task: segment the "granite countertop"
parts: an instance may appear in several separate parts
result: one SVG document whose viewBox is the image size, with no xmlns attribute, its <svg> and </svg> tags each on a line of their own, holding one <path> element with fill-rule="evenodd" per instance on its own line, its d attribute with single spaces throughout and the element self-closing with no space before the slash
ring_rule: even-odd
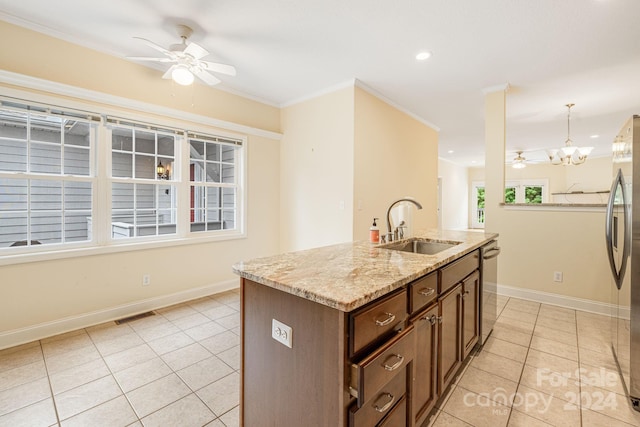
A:
<svg viewBox="0 0 640 427">
<path fill-rule="evenodd" d="M 233 271 L 242 277 L 259 283 L 345 312 L 349 312 L 374 300 L 476 249 L 498 236 L 494 233 L 467 231 L 432 230 L 418 233 L 412 237 L 431 239 L 442 242 L 463 242 L 434 255 L 415 254 L 382 248 L 378 245 L 363 241 L 328 246 L 239 262 L 233 266 Z"/>
</svg>

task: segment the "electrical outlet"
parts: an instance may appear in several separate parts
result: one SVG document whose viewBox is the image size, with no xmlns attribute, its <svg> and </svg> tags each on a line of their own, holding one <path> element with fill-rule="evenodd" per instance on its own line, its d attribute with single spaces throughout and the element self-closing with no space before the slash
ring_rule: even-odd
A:
<svg viewBox="0 0 640 427">
<path fill-rule="evenodd" d="M 142 284 L 143 286 L 147 286 L 150 285 L 151 281 L 151 277 L 150 274 L 144 274 L 142 280 Z"/>
<path fill-rule="evenodd" d="M 557 270 L 554 274 L 553 278 L 554 282 L 563 282 L 563 273 L 561 272 L 557 272 Z"/>
<path fill-rule="evenodd" d="M 275 319 L 272 319 L 272 338 L 284 345 L 292 349 L 292 329 L 291 327 L 280 322 Z"/>
</svg>

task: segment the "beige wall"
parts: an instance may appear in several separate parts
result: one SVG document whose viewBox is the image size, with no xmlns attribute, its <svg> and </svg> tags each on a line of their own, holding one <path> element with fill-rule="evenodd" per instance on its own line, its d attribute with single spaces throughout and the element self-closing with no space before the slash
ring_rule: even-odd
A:
<svg viewBox="0 0 640 427">
<path fill-rule="evenodd" d="M 442 225 L 442 229 L 464 229 L 469 228 L 469 211 L 470 207 L 469 200 L 469 194 L 472 188 L 469 179 L 469 168 L 457 165 L 449 161 L 440 158 L 438 161 L 438 177 L 441 178 L 442 194 L 442 205 L 441 209 Z"/>
<path fill-rule="evenodd" d="M 162 79 L 162 71 L 154 70 L 127 60 L 108 55 L 0 21 L 0 69 L 78 87 L 185 111 L 235 123 L 271 131 L 280 132 L 279 108 L 261 103 L 201 84 L 184 87 Z"/>
<path fill-rule="evenodd" d="M 368 232 L 373 217 L 379 217 L 381 234 L 386 232 L 386 212 L 392 201 L 405 196 L 412 196 L 424 206 L 422 210 L 412 212 L 414 230 L 437 227 L 437 148 L 438 136 L 435 130 L 357 86 L 355 92 L 355 106 L 354 195 L 353 240 L 368 240 Z"/>
<path fill-rule="evenodd" d="M 571 210 L 558 211 L 530 208 L 523 210 L 498 206 L 502 200 L 504 175 L 504 126 L 506 107 L 504 93 L 495 93 L 486 94 L 485 112 L 486 122 L 486 158 L 485 181 L 487 194 L 486 201 L 486 230 L 500 233 L 499 239 L 502 250 L 499 261 L 498 284 L 529 290 L 551 293 L 569 297 L 609 303 L 609 276 L 607 259 L 604 244 L 604 211 L 590 212 Z M 553 282 L 554 271 L 562 271 L 565 279 L 562 283 Z M 470 172 L 470 179 L 476 179 L 481 173 L 478 169 Z"/>
<path fill-rule="evenodd" d="M 547 162 L 539 164 L 531 164 L 521 169 L 515 169 L 508 165 L 505 170 L 506 180 L 539 179 L 549 179 L 549 193 L 560 193 L 576 191 L 590 192 L 608 190 L 610 186 L 612 165 L 612 158 L 608 157 L 590 158 L 584 164 L 576 166 L 570 166 L 552 165 Z M 556 201 L 560 203 L 599 203 L 598 197 L 580 199 L 575 196 L 567 196 Z M 602 203 L 606 203 L 606 195 L 604 195 Z M 550 196 L 548 202 L 554 202 Z"/>
<path fill-rule="evenodd" d="M 242 239 L 125 252 L 1 266 L 0 271 L 2 294 L 0 301 L 0 339 L 13 330 L 33 327 L 39 324 L 58 321 L 164 296 L 183 293 L 196 288 L 237 280 L 231 269 L 233 263 L 245 259 L 273 254 L 278 251 L 279 221 L 279 141 L 248 134 L 247 209 L 247 237 Z M 160 79 L 160 74 L 129 62 L 0 22 L 0 68 L 24 75 L 145 102 L 151 105 L 165 106 L 208 117 L 271 131 L 280 131 L 279 109 L 198 84 L 188 88 L 182 88 Z M 150 272 L 152 279 L 151 286 L 141 287 L 141 276 Z M 79 102 L 98 104 L 102 101 L 100 97 Z"/>
<path fill-rule="evenodd" d="M 285 131 L 281 141 L 280 188 L 281 197 L 280 206 L 280 249 L 285 252 L 350 241 L 352 237 L 353 199 L 353 127 L 354 92 L 352 86 L 281 109 L 282 127 Z"/>
<path fill-rule="evenodd" d="M 282 109 L 282 127 L 284 134 L 281 143 L 281 218 L 280 223 L 282 251 L 296 250 L 342 242 L 368 239 L 368 232 L 373 217 L 378 217 L 381 232 L 386 231 L 385 218 L 387 207 L 396 199 L 406 196 L 414 196 L 425 208 L 412 214 L 414 230 L 436 227 L 437 132 L 358 86 L 354 85 Z"/>
</svg>

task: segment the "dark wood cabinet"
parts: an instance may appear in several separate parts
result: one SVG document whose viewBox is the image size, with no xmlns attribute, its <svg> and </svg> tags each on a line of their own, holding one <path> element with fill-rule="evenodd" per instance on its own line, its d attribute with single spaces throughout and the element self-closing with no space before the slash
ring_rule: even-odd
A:
<svg viewBox="0 0 640 427">
<path fill-rule="evenodd" d="M 421 424 L 434 406 L 438 398 L 437 389 L 437 372 L 438 326 L 439 312 L 437 303 L 434 303 L 416 316 L 412 321 L 415 330 L 416 344 L 416 349 L 413 366 L 412 397 L 412 418 L 416 426 Z"/>
<path fill-rule="evenodd" d="M 480 286 L 480 276 L 478 271 L 475 271 L 462 282 L 462 326 L 461 330 L 462 334 L 462 346 L 461 344 L 462 354 L 461 359 L 464 360 L 471 352 L 479 340 L 480 327 L 479 310 Z"/>
<path fill-rule="evenodd" d="M 480 310 L 479 253 L 474 251 L 439 269 L 431 272 L 351 312 L 344 312 L 243 278 L 241 293 L 242 342 L 241 425 L 310 425 L 344 427 L 417 427 L 423 424 L 479 339 Z M 278 320 L 293 330 L 293 343 L 291 348 L 273 339 L 272 320 Z"/>
<path fill-rule="evenodd" d="M 440 317 L 438 325 L 438 362 L 437 366 L 438 372 L 438 390 L 441 394 L 451 382 L 461 363 L 460 339 L 461 331 L 461 310 L 462 284 L 459 283 L 438 299 Z"/>
</svg>

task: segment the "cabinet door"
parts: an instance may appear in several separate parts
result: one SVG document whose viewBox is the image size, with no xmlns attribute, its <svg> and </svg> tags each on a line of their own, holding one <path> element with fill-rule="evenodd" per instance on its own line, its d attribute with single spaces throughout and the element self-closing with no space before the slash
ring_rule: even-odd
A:
<svg viewBox="0 0 640 427">
<path fill-rule="evenodd" d="M 461 363 L 460 335 L 461 317 L 461 307 L 462 283 L 461 282 L 439 299 L 438 303 L 440 316 L 438 326 L 438 393 L 442 394 L 444 390 L 452 380 Z"/>
<path fill-rule="evenodd" d="M 462 352 L 461 359 L 464 360 L 466 358 L 477 343 L 479 338 L 479 293 L 480 279 L 479 272 L 476 271 L 464 280 L 462 286 Z"/>
<path fill-rule="evenodd" d="M 413 372 L 412 393 L 412 414 L 415 425 L 421 425 L 437 400 L 437 383 L 436 379 L 437 351 L 438 309 L 438 305 L 434 304 L 419 314 L 413 321 L 416 338 L 416 351 L 413 364 L 414 368 Z"/>
</svg>

